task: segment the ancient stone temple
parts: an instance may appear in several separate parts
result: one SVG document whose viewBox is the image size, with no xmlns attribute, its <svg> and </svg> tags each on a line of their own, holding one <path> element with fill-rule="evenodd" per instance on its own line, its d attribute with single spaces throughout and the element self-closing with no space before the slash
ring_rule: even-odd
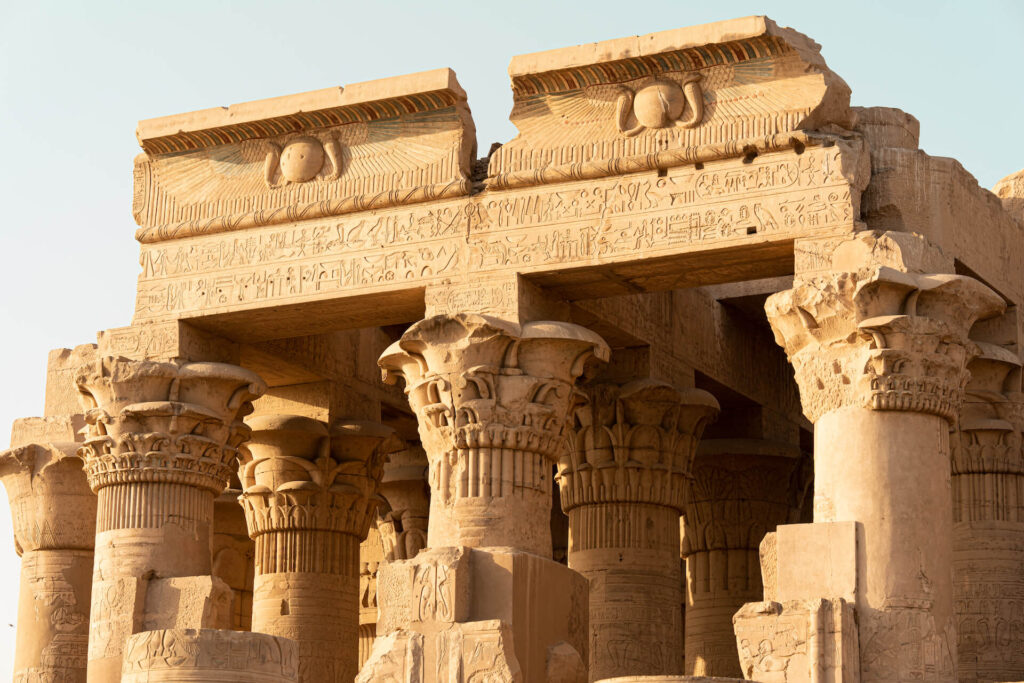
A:
<svg viewBox="0 0 1024 683">
<path fill-rule="evenodd" d="M 480 154 L 466 94 L 447 68 L 140 122 L 133 205 L 141 263 L 134 318 L 79 347 L 50 352 L 44 416 L 18 420 L 0 464 L 21 558 L 16 682 L 249 681 L 267 683 L 567 683 L 748 679 L 768 683 L 991 683 L 1024 680 L 1024 401 L 1019 304 L 1024 301 L 1024 175 L 1009 176 L 989 193 L 954 160 L 918 150 L 918 121 L 899 109 L 851 107 L 849 89 L 809 38 L 760 16 L 512 58 L 510 70 L 516 138 Z"/>
</svg>

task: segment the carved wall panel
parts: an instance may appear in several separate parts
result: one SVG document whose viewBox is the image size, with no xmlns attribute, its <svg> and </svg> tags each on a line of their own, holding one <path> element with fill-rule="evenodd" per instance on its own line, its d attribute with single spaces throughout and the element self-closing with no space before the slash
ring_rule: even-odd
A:
<svg viewBox="0 0 1024 683">
<path fill-rule="evenodd" d="M 859 212 L 857 165 L 863 155 L 854 147 L 843 144 L 761 155 L 747 164 L 735 159 L 676 169 L 661 177 L 655 173 L 569 184 L 555 188 L 533 188 L 481 194 L 469 199 L 393 209 L 347 218 L 286 223 L 279 226 L 143 246 L 135 316 L 136 323 L 380 291 L 395 291 L 508 270 L 524 273 L 632 262 L 711 248 L 787 241 L 798 235 L 852 231 Z"/>
<path fill-rule="evenodd" d="M 515 104 L 510 118 L 521 132 L 491 156 L 488 187 L 509 187 L 625 173 L 703 161 L 743 150 L 769 151 L 826 122 L 848 123 L 849 87 L 825 66 L 817 44 L 799 32 L 779 27 L 761 16 L 734 22 L 727 33 L 712 25 L 613 41 L 594 51 L 583 46 L 515 57 L 510 67 Z"/>
<path fill-rule="evenodd" d="M 469 191 L 468 171 L 476 136 L 463 91 L 449 69 L 441 69 L 397 78 L 229 107 L 143 121 L 137 134 L 145 152 L 136 159 L 134 175 L 135 189 L 133 212 L 140 227 L 136 237 L 144 243 L 285 222 L 462 195 Z"/>
</svg>

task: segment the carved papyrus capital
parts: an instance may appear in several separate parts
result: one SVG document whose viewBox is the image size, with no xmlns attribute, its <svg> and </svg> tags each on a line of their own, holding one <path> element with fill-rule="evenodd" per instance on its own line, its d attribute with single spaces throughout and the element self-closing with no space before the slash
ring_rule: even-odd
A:
<svg viewBox="0 0 1024 683">
<path fill-rule="evenodd" d="M 974 321 L 998 314 L 1005 307 L 1002 298 L 974 278 L 957 275 L 904 273 L 884 266 L 856 273 L 834 273 L 801 281 L 792 289 L 773 294 L 764 305 L 776 338 L 793 364 L 805 414 L 813 422 L 826 413 L 848 405 L 880 410 L 898 410 L 933 414 L 955 421 L 968 378 L 967 362 L 977 349 L 967 336 Z"/>
<path fill-rule="evenodd" d="M 1024 452 L 1022 434 L 1024 430 L 1024 395 L 1019 390 L 1021 361 L 1016 353 L 994 344 L 978 342 L 980 353 L 967 366 L 971 374 L 959 420 L 957 432 L 951 440 L 952 471 L 954 478 L 960 475 L 984 475 L 1001 474 L 1024 475 Z M 954 517 L 965 511 L 954 505 Z M 958 499 L 954 485 L 954 500 Z"/>
<path fill-rule="evenodd" d="M 558 475 L 562 505 L 566 512 L 581 505 L 601 503 L 644 503 L 665 506 L 682 512 L 686 499 L 696 449 L 704 429 L 718 414 L 719 404 L 710 393 L 697 389 L 678 389 L 657 380 L 641 379 L 623 385 L 599 384 L 588 389 L 589 402 L 576 411 L 576 421 L 569 451 L 560 461 Z"/>
<path fill-rule="evenodd" d="M 78 443 L 47 444 L 32 443 L 0 453 L 0 478 L 7 492 L 11 510 L 16 550 L 20 556 L 24 551 L 73 549 L 92 550 L 95 543 L 96 497 L 89 488 L 82 466 L 82 460 L 75 453 Z"/>
<path fill-rule="evenodd" d="M 253 433 L 239 475 L 243 490 L 241 502 L 245 511 L 250 535 L 254 538 L 272 531 L 329 531 L 365 538 L 381 499 L 377 492 L 384 460 L 399 444 L 392 429 L 376 423 L 346 420 L 337 422 L 330 430 L 320 421 L 296 415 L 272 415 L 253 418 L 247 422 Z"/>
<path fill-rule="evenodd" d="M 609 349 L 599 336 L 580 326 L 559 322 L 534 322 L 517 325 L 486 316 L 470 314 L 438 315 L 416 323 L 378 359 L 386 381 L 393 382 L 402 377 L 411 407 L 417 416 L 420 436 L 430 464 L 431 505 L 430 544 L 511 545 L 550 556 L 550 532 L 538 530 L 542 520 L 546 529 L 550 504 L 551 468 L 564 452 L 567 421 L 577 396 L 575 382 L 591 358 L 608 359 Z M 516 525 L 513 515 L 524 515 Z"/>
<path fill-rule="evenodd" d="M 574 396 L 574 384 L 590 357 L 608 358 L 608 348 L 599 336 L 579 326 L 560 322 L 534 322 L 519 326 L 486 316 L 460 314 L 436 316 L 413 325 L 379 360 L 386 381 L 393 383 L 398 376 L 405 380 L 405 390 L 418 417 L 421 437 L 428 455 L 473 448 L 506 448 L 534 452 L 553 458 L 561 446 L 564 425 Z"/>
<path fill-rule="evenodd" d="M 266 386 L 256 373 L 229 364 L 201 362 L 169 363 L 130 360 L 117 357 L 103 357 L 78 369 L 76 381 L 91 434 L 81 449 L 90 485 L 95 491 L 108 485 L 143 482 L 180 484 L 207 489 L 218 495 L 225 487 L 241 445 L 249 435 L 240 419 L 252 410 L 251 401 L 265 392 Z"/>
</svg>

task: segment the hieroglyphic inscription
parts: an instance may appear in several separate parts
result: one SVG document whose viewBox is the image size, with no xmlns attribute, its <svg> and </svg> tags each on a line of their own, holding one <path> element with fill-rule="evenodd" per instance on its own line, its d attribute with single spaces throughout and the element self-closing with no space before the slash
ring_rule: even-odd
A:
<svg viewBox="0 0 1024 683">
<path fill-rule="evenodd" d="M 135 323 L 383 290 L 395 290 L 501 271 L 532 272 L 629 262 L 722 246 L 790 239 L 796 236 L 853 229 L 858 198 L 848 179 L 854 154 L 835 146 L 763 155 L 747 164 L 740 160 L 714 162 L 701 169 L 687 167 L 662 175 L 649 173 L 548 187 L 483 193 L 472 198 L 355 215 L 346 219 L 323 220 L 157 244 L 143 247 Z"/>
</svg>

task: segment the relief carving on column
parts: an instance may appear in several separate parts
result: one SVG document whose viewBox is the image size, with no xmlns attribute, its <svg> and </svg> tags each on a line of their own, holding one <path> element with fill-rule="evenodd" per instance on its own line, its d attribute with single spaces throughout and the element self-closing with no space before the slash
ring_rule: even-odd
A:
<svg viewBox="0 0 1024 683">
<path fill-rule="evenodd" d="M 593 681 L 630 674 L 658 675 L 677 674 L 682 671 L 682 583 L 679 565 L 679 517 L 687 502 L 697 446 L 705 427 L 718 415 L 719 404 L 710 393 L 697 389 L 679 389 L 654 379 L 639 379 L 621 386 L 601 383 L 587 388 L 589 402 L 577 410 L 571 449 L 560 461 L 558 475 L 562 506 L 569 518 L 568 566 L 586 576 L 590 584 L 590 674 Z"/>
<path fill-rule="evenodd" d="M 360 543 L 366 538 L 381 502 L 378 487 L 386 457 L 401 446 L 392 429 L 378 423 L 354 420 L 337 420 L 330 429 L 318 420 L 296 415 L 263 415 L 248 420 L 253 435 L 239 475 L 243 490 L 240 501 L 245 511 L 249 532 L 256 542 L 256 577 L 254 583 L 253 630 L 294 639 L 298 646 L 299 681 L 305 683 L 352 681 L 360 664 Z"/>
<path fill-rule="evenodd" d="M 224 489 L 249 431 L 241 419 L 252 410 L 251 402 L 266 390 L 263 382 L 254 372 L 223 363 L 138 361 L 106 355 L 78 368 L 75 379 L 88 426 L 88 437 L 78 452 L 84 459 L 89 485 L 97 493 L 96 542 L 89 640 L 89 680 L 118 681 L 126 636 L 138 631 L 172 627 L 199 628 L 230 626 L 231 589 L 212 574 L 212 531 L 215 499 Z"/>
<path fill-rule="evenodd" d="M 969 365 L 971 376 L 956 432 L 951 437 L 954 536 L 953 541 L 954 604 L 958 620 L 958 652 L 961 681 L 1019 680 L 1024 674 L 1024 620 L 1019 609 L 1024 599 L 1024 455 L 1024 395 L 1021 391 L 1021 361 L 1016 352 L 992 343 L 978 342 L 981 352 Z"/>
<path fill-rule="evenodd" d="M 478 314 L 438 315 L 412 325 L 400 339 L 383 353 L 379 361 L 387 383 L 403 377 L 407 396 L 418 419 L 420 437 L 430 463 L 431 503 L 429 545 L 510 546 L 551 557 L 549 519 L 552 467 L 563 454 L 569 412 L 578 397 L 574 384 L 591 358 L 608 359 L 608 348 L 598 335 L 576 325 L 559 322 L 529 322 L 520 326 Z"/>
<path fill-rule="evenodd" d="M 771 295 L 764 306 L 778 342 L 786 351 L 795 370 L 805 414 L 813 423 L 822 415 L 843 406 L 859 406 L 879 410 L 898 410 L 930 413 L 955 421 L 969 375 L 965 365 L 976 349 L 966 336 L 975 319 L 996 314 L 1004 307 L 1000 296 L 973 278 L 958 275 L 905 273 L 886 267 L 879 267 L 857 273 L 844 272 L 802 280 L 792 289 Z"/>
<path fill-rule="evenodd" d="M 295 644 L 287 639 L 261 633 L 206 629 L 161 629 L 136 633 L 128 638 L 122 679 L 122 683 L 151 683 L 187 680 L 208 682 L 257 681 L 264 683 L 296 683 L 297 661 Z"/>
<path fill-rule="evenodd" d="M 32 443 L 0 453 L 0 476 L 8 495 L 14 529 L 15 549 L 22 559 L 14 674 L 15 683 L 27 683 L 39 680 L 55 680 L 84 683 L 86 679 L 91 575 L 95 537 L 96 497 L 89 489 L 80 459 L 75 454 L 78 443 L 46 444 Z"/>
<path fill-rule="evenodd" d="M 759 439 L 721 439 L 703 440 L 694 464 L 694 481 L 684 514 L 682 554 L 686 567 L 686 623 L 684 643 L 686 650 L 686 672 L 690 676 L 742 677 L 732 621 L 733 616 L 744 603 L 761 601 L 763 592 L 759 547 L 767 533 L 775 531 L 777 525 L 795 521 L 811 481 L 812 464 L 796 446 Z"/>
</svg>

